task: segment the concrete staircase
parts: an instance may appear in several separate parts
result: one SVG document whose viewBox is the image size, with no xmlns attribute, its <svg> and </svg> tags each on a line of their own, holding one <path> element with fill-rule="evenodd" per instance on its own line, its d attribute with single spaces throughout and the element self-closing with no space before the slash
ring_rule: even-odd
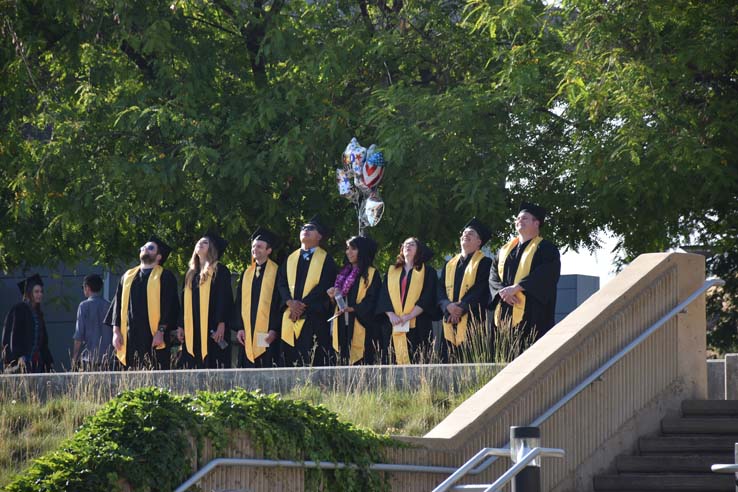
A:
<svg viewBox="0 0 738 492">
<path fill-rule="evenodd" d="M 652 491 L 681 491 L 704 492 L 715 491 L 736 492 L 735 476 L 717 474 L 710 471 L 710 465 L 717 463 L 735 463 L 734 448 L 738 438 L 738 400 L 687 400 L 682 403 L 682 415 L 669 415 L 661 421 L 661 434 L 656 437 L 644 437 L 639 440 L 639 453 L 633 456 L 618 456 L 615 462 L 617 473 L 599 475 L 594 478 L 594 490 L 598 492 L 605 491 L 639 492 Z"/>
</svg>

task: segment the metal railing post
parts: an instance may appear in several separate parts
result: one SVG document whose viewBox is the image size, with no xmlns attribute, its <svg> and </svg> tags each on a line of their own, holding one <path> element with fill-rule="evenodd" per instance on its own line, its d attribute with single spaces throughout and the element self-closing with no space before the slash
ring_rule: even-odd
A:
<svg viewBox="0 0 738 492">
<path fill-rule="evenodd" d="M 540 428 L 536 427 L 514 426 L 510 428 L 510 455 L 512 463 L 517 463 L 533 449 L 540 447 Z M 512 483 L 512 492 L 541 492 L 540 462 L 540 457 L 536 457 L 514 476 Z"/>
</svg>

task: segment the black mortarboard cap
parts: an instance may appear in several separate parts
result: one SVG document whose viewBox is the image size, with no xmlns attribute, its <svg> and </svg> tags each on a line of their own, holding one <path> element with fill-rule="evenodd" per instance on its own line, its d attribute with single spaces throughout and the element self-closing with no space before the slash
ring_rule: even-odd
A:
<svg viewBox="0 0 738 492">
<path fill-rule="evenodd" d="M 304 224 L 311 224 L 315 226 L 317 231 L 325 238 L 330 234 L 330 229 L 323 221 L 320 215 L 316 214 Z"/>
<path fill-rule="evenodd" d="M 166 260 L 172 251 L 171 247 L 159 238 L 156 236 L 151 236 L 148 241 L 157 244 L 158 253 L 161 257 L 160 265 L 163 265 Z"/>
<path fill-rule="evenodd" d="M 529 213 L 539 220 L 541 226 L 543 226 L 545 221 L 546 215 L 546 210 L 540 206 L 530 203 L 526 202 L 522 202 L 519 209 L 519 213 L 524 211 Z"/>
<path fill-rule="evenodd" d="M 23 280 L 17 284 L 21 293 L 21 295 L 25 295 L 26 291 L 31 289 L 36 285 L 44 286 L 42 279 L 38 273 L 37 273 Z"/>
<path fill-rule="evenodd" d="M 250 237 L 250 241 L 259 240 L 264 241 L 268 243 L 270 248 L 275 248 L 278 241 L 277 237 L 274 233 L 269 230 L 262 227 L 258 227 Z"/>
<path fill-rule="evenodd" d="M 462 233 L 465 228 L 470 228 L 476 231 L 480 238 L 482 247 L 491 237 L 492 233 L 490 229 L 486 225 L 480 221 L 474 216 L 462 229 Z"/>
<path fill-rule="evenodd" d="M 213 231 L 207 231 L 203 237 L 207 237 L 215 247 L 217 251 L 217 259 L 219 260 L 222 256 L 227 248 L 228 242 L 219 235 Z"/>
</svg>

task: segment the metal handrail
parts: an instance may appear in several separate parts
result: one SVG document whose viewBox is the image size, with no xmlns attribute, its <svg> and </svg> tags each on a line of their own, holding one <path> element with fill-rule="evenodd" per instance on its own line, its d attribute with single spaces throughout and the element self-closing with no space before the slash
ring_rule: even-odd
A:
<svg viewBox="0 0 738 492">
<path fill-rule="evenodd" d="M 538 427 L 562 407 L 600 377 L 604 372 L 621 359 L 672 318 L 681 312 L 698 297 L 711 287 L 725 285 L 724 280 L 717 278 L 708 278 L 701 287 L 661 318 L 573 389 L 529 425 L 533 427 Z M 174 492 L 184 492 L 212 469 L 218 466 L 267 466 L 300 467 L 330 469 L 357 466 L 338 463 L 309 461 L 305 462 L 280 460 L 237 459 L 232 458 L 220 458 L 211 461 L 178 488 Z M 481 473 L 498 459 L 497 455 L 484 454 L 491 449 L 504 449 L 509 455 L 509 441 L 504 448 L 484 448 L 463 466 L 466 472 L 453 481 L 449 477 L 433 491 L 435 492 L 449 488 L 438 489 L 446 483 L 449 487 L 464 475 L 476 475 Z M 373 464 L 370 469 L 378 471 L 443 473 L 450 473 L 452 477 L 462 468 L 422 466 L 415 465 Z M 481 455 L 485 461 L 475 468 L 474 467 L 480 460 L 473 461 Z M 475 462 L 471 466 L 467 466 L 471 461 Z"/>
<path fill-rule="evenodd" d="M 736 492 L 738 492 L 738 442 L 736 442 L 734 448 L 735 464 L 713 464 L 711 467 L 711 471 L 716 473 L 729 474 L 734 474 L 735 478 L 735 488 Z"/>
<path fill-rule="evenodd" d="M 358 468 L 357 464 L 351 464 L 328 462 L 259 459 L 245 458 L 216 458 L 209 462 L 178 487 L 174 492 L 184 492 L 200 480 L 212 470 L 220 466 L 274 467 L 289 468 L 307 468 L 330 469 Z M 442 474 L 451 474 L 457 471 L 455 467 L 448 467 L 417 465 L 389 464 L 371 464 L 368 468 L 374 471 L 393 472 L 431 473 Z"/>
<path fill-rule="evenodd" d="M 716 277 L 712 277 L 705 280 L 702 286 L 651 326 L 591 374 L 541 415 L 527 426 L 538 427 L 562 407 L 594 382 L 599 379 L 601 375 L 661 327 L 672 318 L 685 310 L 687 306 L 709 289 L 715 286 L 721 286 L 725 284 L 724 280 Z M 490 456 L 476 468 L 469 470 L 468 474 L 475 475 L 480 473 L 497 461 L 498 456 Z M 509 449 L 510 442 L 507 442 L 504 447 Z"/>
<path fill-rule="evenodd" d="M 510 457 L 510 449 L 506 448 L 484 448 L 435 488 L 432 492 L 444 492 L 450 490 L 482 490 L 486 492 L 495 492 L 499 490 L 511 480 L 524 468 L 532 461 L 539 456 L 546 457 L 554 457 L 563 458 L 565 454 L 564 450 L 556 448 L 549 448 L 535 447 L 522 456 L 522 458 L 510 468 L 492 484 L 480 484 L 464 485 L 451 488 L 457 481 L 470 472 L 475 465 L 489 456 L 502 457 Z"/>
</svg>

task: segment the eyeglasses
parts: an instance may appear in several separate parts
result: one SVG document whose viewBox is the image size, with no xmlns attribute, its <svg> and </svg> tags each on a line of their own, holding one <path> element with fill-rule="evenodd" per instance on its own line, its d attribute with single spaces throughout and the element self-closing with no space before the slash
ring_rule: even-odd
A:
<svg viewBox="0 0 738 492">
<path fill-rule="evenodd" d="M 140 250 L 144 250 L 153 251 L 156 249 L 156 246 L 152 244 L 148 244 L 150 245 L 145 245 L 140 247 Z"/>
<path fill-rule="evenodd" d="M 301 228 L 302 231 L 315 231 L 317 227 L 311 224 L 306 224 L 307 225 L 303 225 Z"/>
</svg>

